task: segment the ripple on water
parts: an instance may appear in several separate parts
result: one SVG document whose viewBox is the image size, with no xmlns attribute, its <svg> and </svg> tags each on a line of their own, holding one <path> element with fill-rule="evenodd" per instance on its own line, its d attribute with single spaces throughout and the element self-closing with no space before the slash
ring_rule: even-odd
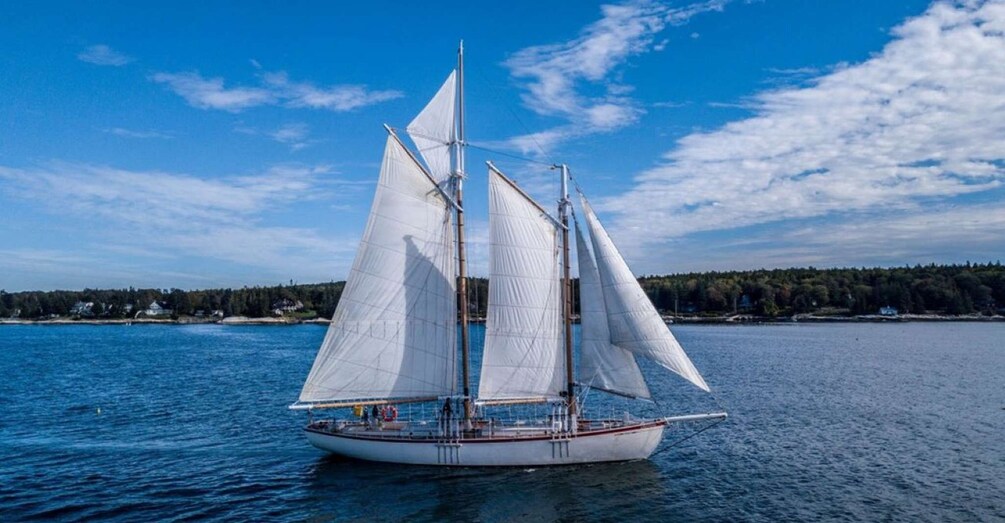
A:
<svg viewBox="0 0 1005 523">
<path fill-rule="evenodd" d="M 673 327 L 731 415 L 729 421 L 647 461 L 554 468 L 543 467 L 494 470 L 425 468 L 363 463 L 324 455 L 307 445 L 300 432 L 303 416 L 285 409 L 295 399 L 325 330 L 317 327 L 177 326 L 0 328 L 0 456 L 0 512 L 8 519 L 327 521 L 331 520 L 628 521 L 632 520 L 715 521 L 843 520 L 970 521 L 1005 519 L 1005 386 L 1005 350 L 1000 346 L 1001 326 L 990 324 L 913 324 L 905 325 L 813 325 L 750 327 Z M 716 405 L 666 373 L 645 365 L 654 394 L 667 411 L 708 411 Z M 591 393 L 588 407 L 604 414 L 620 412 L 624 404 Z M 483 338 L 480 324 L 471 332 L 477 345 Z M 687 434 L 681 430 L 668 432 L 668 440 Z"/>
</svg>

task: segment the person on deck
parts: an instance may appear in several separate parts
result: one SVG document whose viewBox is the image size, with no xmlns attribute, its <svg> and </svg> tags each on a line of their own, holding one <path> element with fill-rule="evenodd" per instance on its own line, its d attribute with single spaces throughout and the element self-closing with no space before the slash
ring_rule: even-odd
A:
<svg viewBox="0 0 1005 523">
<path fill-rule="evenodd" d="M 442 410 L 443 415 L 443 419 L 448 422 L 452 416 L 452 403 L 450 398 L 447 398 L 444 403 Z"/>
<path fill-rule="evenodd" d="M 377 405 L 373 405 L 371 412 L 371 423 L 374 428 L 375 428 L 379 419 L 379 409 Z"/>
</svg>

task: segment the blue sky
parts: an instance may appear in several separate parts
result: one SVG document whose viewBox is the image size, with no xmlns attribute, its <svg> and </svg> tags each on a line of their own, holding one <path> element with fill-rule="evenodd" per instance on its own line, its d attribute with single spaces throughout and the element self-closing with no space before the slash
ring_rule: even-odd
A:
<svg viewBox="0 0 1005 523">
<path fill-rule="evenodd" d="M 192 288 L 338 280 L 346 276 L 367 212 L 385 136 L 381 123 L 403 127 L 422 107 L 453 67 L 457 39 L 466 39 L 468 138 L 473 144 L 541 160 L 568 162 L 638 274 L 811 265 L 822 267 L 1000 260 L 1005 243 L 1005 2 L 850 1 L 716 1 L 589 4 L 584 2 L 406 3 L 392 7 L 309 2 L 270 3 L 176 2 L 156 7 L 127 3 L 4 3 L 0 13 L 0 288 L 12 290 L 140 286 Z M 484 160 L 491 159 L 546 204 L 554 200 L 556 179 L 538 165 L 471 148 L 467 197 L 473 273 L 484 274 L 487 255 Z"/>
</svg>

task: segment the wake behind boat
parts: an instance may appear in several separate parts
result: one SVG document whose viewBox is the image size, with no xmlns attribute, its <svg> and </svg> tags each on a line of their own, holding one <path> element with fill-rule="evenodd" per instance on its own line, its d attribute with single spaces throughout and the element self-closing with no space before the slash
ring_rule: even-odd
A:
<svg viewBox="0 0 1005 523">
<path fill-rule="evenodd" d="M 406 128 L 423 161 L 413 154 L 390 126 L 374 201 L 356 258 L 326 335 L 294 409 L 308 409 L 312 418 L 305 429 L 308 440 L 319 448 L 353 458 L 406 464 L 470 466 L 532 466 L 646 459 L 658 448 L 668 423 L 726 418 L 725 412 L 652 418 L 621 417 L 591 418 L 583 413 L 578 391 L 594 389 L 638 400 L 652 397 L 635 357 L 642 356 L 673 372 L 707 393 L 710 389 L 652 305 L 582 193 L 580 197 L 586 232 L 575 222 L 580 281 L 581 337 L 577 369 L 573 363 L 569 174 L 567 165 L 555 166 L 561 173 L 561 192 L 556 215 L 552 215 L 495 166 L 488 163 L 490 259 L 486 334 L 477 398 L 471 392 L 463 210 L 464 150 L 463 45 L 458 54 L 458 65 L 423 111 Z M 548 415 L 527 422 L 493 417 L 493 407 L 548 404 Z M 397 407 L 415 403 L 433 404 L 439 414 L 432 420 L 399 419 Z M 324 409 L 353 409 L 354 417 L 314 420 L 314 412 Z M 458 330 L 460 334 L 461 386 L 457 383 Z"/>
</svg>

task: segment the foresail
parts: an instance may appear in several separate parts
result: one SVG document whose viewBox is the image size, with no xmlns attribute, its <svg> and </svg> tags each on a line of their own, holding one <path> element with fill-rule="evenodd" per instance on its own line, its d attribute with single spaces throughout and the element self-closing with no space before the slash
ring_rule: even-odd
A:
<svg viewBox="0 0 1005 523">
<path fill-rule="evenodd" d="M 454 244 L 450 205 L 435 187 L 434 183 L 394 136 L 390 136 L 385 149 L 380 176 L 370 214 L 353 266 L 324 340 L 299 398 L 301 402 L 323 402 L 340 400 L 432 397 L 453 394 L 456 388 L 456 313 Z"/>
<path fill-rule="evenodd" d="M 578 372 L 579 382 L 590 387 L 621 395 L 638 398 L 650 399 L 650 392 L 633 354 L 619 347 L 612 345 L 606 309 L 599 274 L 594 259 L 587 246 L 577 220 L 576 225 L 577 253 L 579 270 L 581 339 Z"/>
<path fill-rule="evenodd" d="M 546 213 L 501 173 L 490 168 L 489 187 L 490 280 L 485 341 L 478 394 L 479 400 L 494 401 L 534 398 L 558 398 L 565 387 L 565 368 L 562 329 L 562 292 L 559 260 L 560 246 L 557 226 Z"/>
<path fill-rule="evenodd" d="M 639 284 L 586 200 L 582 197 L 582 205 L 590 233 L 605 303 L 612 343 L 637 355 L 645 357 L 678 374 L 702 390 L 709 391 L 709 387 L 672 334 Z"/>
<path fill-rule="evenodd" d="M 420 114 L 407 126 L 406 130 L 418 149 L 435 180 L 441 184 L 450 177 L 452 168 L 450 145 L 455 139 L 455 105 L 457 85 L 455 69 Z"/>
</svg>

